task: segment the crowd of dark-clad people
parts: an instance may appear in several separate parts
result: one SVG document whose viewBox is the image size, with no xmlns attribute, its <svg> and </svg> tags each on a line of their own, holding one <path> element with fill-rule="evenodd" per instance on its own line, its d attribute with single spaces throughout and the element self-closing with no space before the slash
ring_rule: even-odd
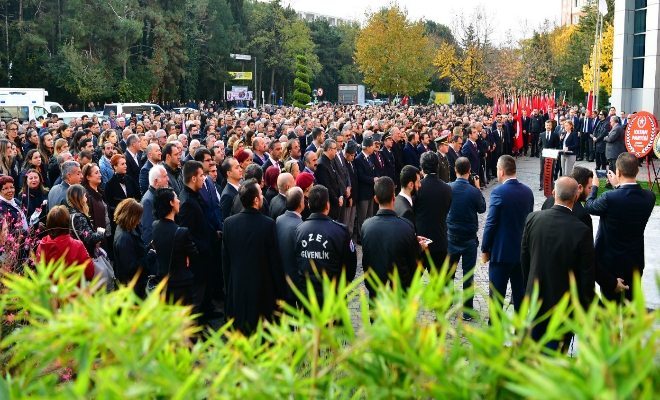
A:
<svg viewBox="0 0 660 400">
<path fill-rule="evenodd" d="M 36 121 L 0 122 L 0 213 L 3 218 L 1 238 L 2 265 L 17 268 L 41 259 L 85 265 L 85 277 L 90 280 L 109 264 L 118 283 L 133 284 L 136 294 L 143 296 L 167 276 L 166 298 L 193 306 L 202 323 L 226 316 L 244 333 L 254 330 L 259 320 L 275 318 L 279 300 L 297 303 L 290 284 L 302 288 L 308 278 L 319 301 L 323 301 L 322 273 L 336 280 L 343 272 L 350 281 L 356 274 L 358 244 L 362 249 L 362 265 L 386 284 L 395 268 L 402 288 L 408 287 L 418 265 L 428 269 L 442 266 L 447 258 L 469 277 L 476 264 L 479 244 L 484 262 L 489 262 L 490 295 L 504 297 L 509 281 L 516 310 L 534 282 L 539 282 L 545 312 L 568 290 L 568 273 L 576 274 L 584 301 L 592 300 L 595 280 L 606 298 L 630 298 L 633 272 L 644 269 L 643 232 L 654 203 L 653 194 L 636 185 L 638 161 L 621 147 L 623 122 L 613 109 L 590 116 L 579 106 L 523 114 L 522 131 L 517 130 L 513 115 L 493 115 L 490 107 L 466 105 L 400 107 L 316 106 L 304 111 L 283 106 L 244 111 L 217 110 L 199 103 L 199 110 L 100 117 L 93 113 L 65 124 L 55 114 Z M 516 157 L 542 157 L 543 148 L 563 149 L 553 195 L 543 206 L 548 211 L 534 212 L 533 190 L 516 179 Z M 619 187 L 598 197 L 598 178 L 592 170 L 573 165 L 576 159 L 596 160 L 598 169 L 609 167 L 608 183 Z M 465 297 L 463 320 L 474 319 L 473 299 Z M 594 247 L 590 214 L 600 216 L 599 234 Z M 478 214 L 488 212 L 482 238 L 478 238 Z M 482 189 L 496 182 L 487 209 Z M 637 201 L 634 215 L 628 215 L 622 205 Z M 515 145 L 520 134 L 525 137 L 522 148 Z M 367 285 L 371 297 L 377 290 Z"/>
</svg>

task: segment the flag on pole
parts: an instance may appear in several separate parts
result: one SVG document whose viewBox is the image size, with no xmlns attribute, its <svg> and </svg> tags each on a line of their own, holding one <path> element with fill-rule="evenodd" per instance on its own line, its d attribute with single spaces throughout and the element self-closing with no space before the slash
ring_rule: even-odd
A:
<svg viewBox="0 0 660 400">
<path fill-rule="evenodd" d="M 514 142 L 513 151 L 519 151 L 523 146 L 522 121 L 521 105 L 518 97 L 514 97 L 514 103 L 512 107 L 512 110 L 515 116 L 516 128 L 516 134 L 514 138 Z"/>
<path fill-rule="evenodd" d="M 587 102 L 587 106 L 588 116 L 591 116 L 593 112 L 594 108 L 594 100 L 593 91 L 589 91 Z"/>
</svg>

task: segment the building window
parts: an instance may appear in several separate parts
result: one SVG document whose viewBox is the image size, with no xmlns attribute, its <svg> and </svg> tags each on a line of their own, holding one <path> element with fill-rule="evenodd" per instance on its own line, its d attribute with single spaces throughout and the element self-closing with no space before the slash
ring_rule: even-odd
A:
<svg viewBox="0 0 660 400">
<path fill-rule="evenodd" d="M 647 12 L 646 8 L 647 4 L 647 0 L 635 0 L 634 22 L 633 31 L 633 48 L 632 71 L 632 77 L 631 88 L 642 88 L 644 79 L 645 44 L 646 22 Z"/>
</svg>

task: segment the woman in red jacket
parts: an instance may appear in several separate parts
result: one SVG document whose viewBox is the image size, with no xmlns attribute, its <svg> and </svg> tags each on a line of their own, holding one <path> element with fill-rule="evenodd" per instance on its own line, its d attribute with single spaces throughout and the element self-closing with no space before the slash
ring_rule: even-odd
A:
<svg viewBox="0 0 660 400">
<path fill-rule="evenodd" d="M 46 225 L 48 235 L 43 238 L 40 242 L 37 249 L 37 261 L 42 259 L 46 262 L 55 261 L 64 258 L 66 265 L 85 265 L 84 275 L 87 280 L 91 280 L 94 275 L 94 265 L 84 245 L 81 241 L 74 239 L 69 233 L 70 215 L 66 207 L 60 205 L 52 208 L 48 213 Z"/>
</svg>

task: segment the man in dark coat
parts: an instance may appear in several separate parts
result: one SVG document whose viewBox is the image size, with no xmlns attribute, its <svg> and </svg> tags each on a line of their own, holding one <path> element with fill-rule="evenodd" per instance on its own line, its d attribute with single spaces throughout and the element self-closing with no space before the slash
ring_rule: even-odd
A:
<svg viewBox="0 0 660 400">
<path fill-rule="evenodd" d="M 226 184 L 220 196 L 220 201 L 221 217 L 223 221 L 231 215 L 231 211 L 235 198 L 238 194 L 239 185 L 240 181 L 243 176 L 243 172 L 238 161 L 234 158 L 226 158 L 223 162 L 221 167 L 223 176 L 226 178 Z"/>
<path fill-rule="evenodd" d="M 448 136 L 441 136 L 437 138 L 436 137 L 435 141 L 437 148 L 437 153 L 439 162 L 438 175 L 439 178 L 446 183 L 450 183 L 450 166 L 448 156 L 447 157 L 449 147 L 447 142 Z"/>
<path fill-rule="evenodd" d="M 578 293 L 583 306 L 588 306 L 593 299 L 595 278 L 594 267 L 594 248 L 590 230 L 576 218 L 572 211 L 578 190 L 578 183 L 572 177 L 561 177 L 555 182 L 555 204 L 551 209 L 534 212 L 528 216 L 523 233 L 521 249 L 521 264 L 526 284 L 526 294 L 531 295 L 534 290 L 534 285 L 538 284 L 541 305 L 537 317 L 541 317 L 552 309 L 570 289 L 570 274 L 575 275 Z M 544 320 L 532 328 L 532 339 L 539 340 L 545 333 L 549 320 Z M 567 350 L 572 335 L 568 334 L 562 343 L 553 341 L 546 345 L 550 348 Z"/>
<path fill-rule="evenodd" d="M 380 151 L 380 155 L 384 165 L 384 172 L 383 176 L 387 176 L 391 178 L 397 188 L 398 188 L 399 182 L 398 176 L 396 172 L 396 165 L 395 156 L 393 150 L 394 143 L 391 134 L 388 130 L 388 133 L 385 133 L 383 137 L 383 145 Z"/>
<path fill-rule="evenodd" d="M 458 158 L 462 155 L 461 150 L 463 143 L 463 138 L 458 135 L 454 135 L 451 139 L 451 143 L 448 149 L 447 156 L 449 164 L 449 174 L 450 176 L 449 181 L 452 182 L 456 180 L 455 167 L 455 163 Z"/>
<path fill-rule="evenodd" d="M 274 197 L 271 201 L 269 205 L 269 215 L 272 219 L 276 220 L 279 216 L 285 213 L 286 209 L 286 194 L 289 189 L 295 186 L 295 181 L 293 177 L 290 173 L 281 173 L 277 179 L 278 195 Z"/>
<path fill-rule="evenodd" d="M 139 160 L 140 144 L 140 140 L 138 136 L 134 134 L 130 134 L 127 139 L 127 146 L 126 150 L 124 154 L 126 159 L 127 169 L 126 175 L 130 176 L 137 184 L 139 182 L 141 165 Z"/>
<path fill-rule="evenodd" d="M 286 193 L 286 211 L 276 219 L 276 228 L 278 243 L 280 250 L 280 257 L 282 268 L 286 276 L 299 288 L 303 288 L 302 284 L 303 280 L 299 273 L 298 268 L 295 250 L 296 241 L 296 229 L 303 221 L 301 215 L 305 207 L 304 196 L 302 189 L 298 187 L 292 187 Z M 287 285 L 287 293 L 286 300 L 291 304 L 295 304 L 296 298 L 291 288 Z"/>
<path fill-rule="evenodd" d="M 410 286 L 417 265 L 417 261 L 421 248 L 413 226 L 409 221 L 397 216 L 394 210 L 394 199 L 395 189 L 394 182 L 388 177 L 379 177 L 375 184 L 375 197 L 379 207 L 377 214 L 365 222 L 362 228 L 361 237 L 363 254 L 362 261 L 366 273 L 373 271 L 380 281 L 386 284 L 390 281 L 390 276 L 396 267 L 400 280 L 401 287 L 406 288 Z M 371 298 L 376 297 L 376 289 L 367 281 L 367 287 Z"/>
<path fill-rule="evenodd" d="M 278 250 L 275 221 L 261 213 L 262 203 L 261 189 L 255 180 L 248 180 L 241 185 L 239 194 L 244 210 L 237 214 L 226 219 L 224 223 L 223 242 L 223 271 L 227 289 L 226 310 L 228 318 L 234 318 L 234 326 L 245 334 L 250 334 L 256 329 L 259 319 L 272 320 L 276 307 L 277 299 L 285 299 L 286 287 L 284 273 L 281 268 Z"/>
<path fill-rule="evenodd" d="M 421 183 L 419 170 L 415 167 L 411 166 L 404 166 L 400 175 L 400 183 L 401 189 L 395 200 L 394 209 L 397 215 L 410 221 L 415 227 L 415 215 L 413 207 L 413 198 L 420 187 Z"/>
<path fill-rule="evenodd" d="M 339 216 L 339 210 L 343 205 L 344 195 L 341 191 L 339 182 L 338 173 L 335 168 L 334 160 L 337 154 L 337 145 L 335 140 L 331 139 L 326 139 L 322 145 L 323 153 L 318 162 L 315 173 L 316 182 L 324 186 L 328 189 L 331 208 L 329 214 L 330 218 L 337 220 Z"/>
<path fill-rule="evenodd" d="M 638 161 L 634 155 L 628 152 L 620 154 L 616 162 L 616 174 L 608 172 L 608 179 L 616 189 L 608 191 L 598 197 L 599 180 L 594 172 L 592 190 L 586 202 L 585 208 L 590 214 L 601 216 L 595 242 L 596 254 L 596 278 L 604 296 L 612 300 L 633 299 L 633 277 L 636 271 L 641 276 L 645 267 L 644 246 L 644 231 L 655 204 L 655 194 L 648 190 L 642 189 L 636 180 L 639 170 Z"/>
<path fill-rule="evenodd" d="M 180 199 L 181 201 L 180 210 L 177 218 L 180 226 L 187 227 L 199 253 L 189 261 L 195 280 L 195 287 L 193 295 L 193 302 L 200 312 L 207 314 L 212 311 L 211 300 L 212 294 L 207 291 L 207 285 L 213 274 L 219 273 L 219 261 L 213 250 L 213 244 L 217 242 L 218 235 L 207 217 L 206 206 L 200 194 L 205 182 L 202 164 L 194 160 L 186 163 L 183 168 L 184 184 Z"/>
<path fill-rule="evenodd" d="M 338 281 L 343 271 L 346 275 L 346 279 L 349 283 L 355 277 L 357 262 L 355 247 L 350 237 L 347 227 L 327 217 L 330 210 L 329 195 L 327 189 L 321 185 L 315 185 L 310 191 L 308 198 L 311 214 L 309 218 L 297 227 L 295 251 L 298 263 L 298 269 L 302 276 L 310 280 L 313 286 L 318 302 L 323 304 L 322 274 L 325 273 L 332 280 Z"/>
<path fill-rule="evenodd" d="M 610 119 L 610 123 L 611 129 L 607 136 L 604 139 L 606 146 L 605 154 L 608 162 L 609 169 L 616 173 L 616 161 L 618 156 L 622 153 L 626 152 L 626 149 L 624 141 L 624 132 L 619 117 L 613 115 Z"/>
<path fill-rule="evenodd" d="M 408 140 L 403 149 L 403 165 L 412 165 L 419 168 L 420 164 L 419 154 L 416 148 L 419 142 L 419 134 L 413 131 L 408 134 Z"/>
<path fill-rule="evenodd" d="M 590 193 L 592 189 L 593 175 L 589 169 L 579 166 L 575 166 L 570 176 L 578 182 L 578 198 L 575 202 L 573 208 L 572 207 L 573 214 L 589 228 L 590 232 L 593 232 L 592 218 L 591 217 L 582 204 Z M 552 196 L 547 198 L 542 207 L 542 211 L 553 207 L 555 203 L 554 196 Z"/>
<path fill-rule="evenodd" d="M 375 182 L 375 166 L 371 160 L 371 155 L 374 151 L 374 140 L 370 137 L 364 137 L 362 145 L 363 151 L 355 158 L 354 165 L 358 181 L 357 204 L 357 213 L 358 235 L 359 238 L 359 230 L 363 222 L 373 214 L 373 199 L 374 193 L 373 186 Z"/>
<path fill-rule="evenodd" d="M 470 162 L 471 167 L 471 171 L 476 174 L 479 172 L 481 164 L 479 154 L 479 149 L 477 143 L 478 137 L 479 135 L 476 127 L 473 126 L 470 128 L 470 132 L 468 136 L 468 140 L 465 142 L 461 151 L 462 156 L 466 157 Z"/>
<path fill-rule="evenodd" d="M 433 241 L 428 246 L 428 257 L 423 257 L 424 266 L 428 269 L 432 266 L 439 269 L 445 261 L 447 254 L 447 225 L 446 220 L 451 203 L 451 187 L 437 177 L 438 163 L 438 156 L 433 151 L 422 154 L 420 161 L 424 177 L 421 181 L 421 186 L 418 192 L 413 205 L 415 213 L 417 234 Z"/>
</svg>

